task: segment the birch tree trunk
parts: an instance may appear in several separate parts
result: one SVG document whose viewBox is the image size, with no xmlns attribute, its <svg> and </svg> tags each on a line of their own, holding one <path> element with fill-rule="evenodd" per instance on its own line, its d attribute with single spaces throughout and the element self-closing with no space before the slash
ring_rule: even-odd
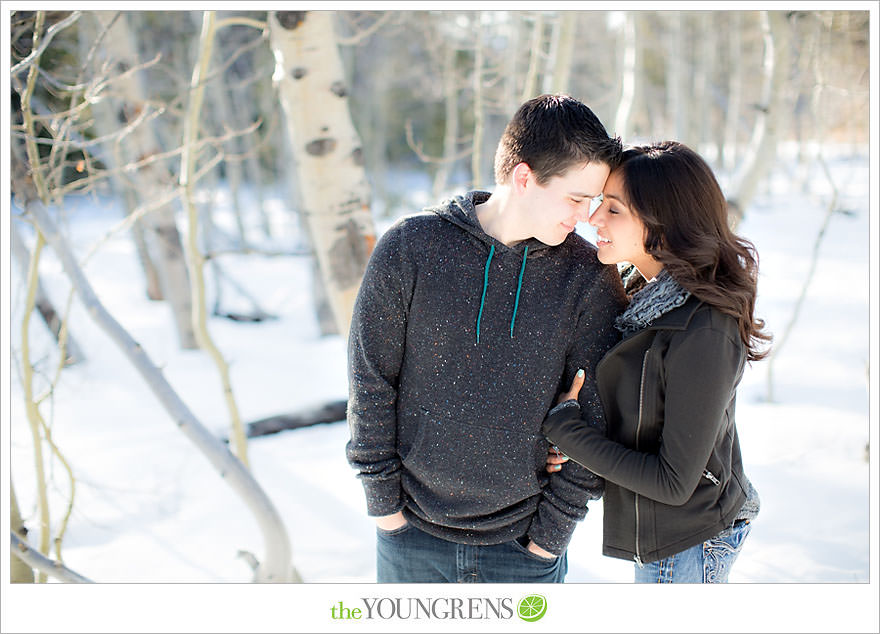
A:
<svg viewBox="0 0 880 634">
<path fill-rule="evenodd" d="M 539 68 L 542 56 L 544 37 L 544 22 L 542 12 L 537 12 L 535 16 L 535 20 L 532 31 L 530 50 L 529 64 L 520 101 L 524 102 L 536 96 Z"/>
<path fill-rule="evenodd" d="M 578 11 L 560 11 L 558 19 L 558 38 L 554 38 L 555 47 L 550 58 L 550 67 L 553 73 L 548 77 L 550 80 L 549 85 L 545 83 L 545 92 L 556 94 L 568 92 L 570 81 Z"/>
<path fill-rule="evenodd" d="M 730 219 L 734 227 L 743 216 L 751 203 L 759 185 L 775 160 L 777 140 L 777 132 L 783 109 L 785 84 L 788 74 L 790 58 L 789 24 L 784 11 L 764 11 L 761 15 L 762 30 L 764 37 L 764 53 L 762 99 L 759 105 L 752 136 L 744 158 L 733 176 L 729 197 L 732 207 L 738 212 Z"/>
<path fill-rule="evenodd" d="M 625 140 L 629 138 L 629 123 L 635 95 L 636 84 L 637 50 L 638 46 L 636 37 L 635 14 L 631 12 L 626 12 L 625 22 L 622 31 L 623 54 L 622 83 L 621 95 L 616 114 L 612 134 L 619 136 Z"/>
<path fill-rule="evenodd" d="M 443 65 L 442 70 L 445 111 L 444 124 L 443 151 L 443 161 L 436 172 L 433 184 L 433 197 L 438 200 L 447 187 L 449 177 L 455 165 L 454 159 L 456 154 L 459 130 L 459 102 L 458 75 L 455 62 L 458 51 L 456 47 L 447 42 L 443 54 Z"/>
<path fill-rule="evenodd" d="M 548 37 L 548 49 L 544 59 L 543 72 L 541 80 L 541 93 L 550 93 L 556 69 L 555 64 L 559 42 L 560 28 L 561 19 L 558 15 L 557 18 L 549 22 L 550 30 Z"/>
<path fill-rule="evenodd" d="M 164 298 L 169 302 L 181 347 L 185 349 L 196 349 L 197 345 L 193 330 L 189 278 L 180 235 L 171 205 L 165 205 L 143 217 L 152 260 L 157 266 Z M 115 121 L 125 121 L 144 106 L 145 98 L 138 74 L 136 73 L 115 82 L 126 97 L 124 103 L 117 103 L 112 117 L 95 117 L 100 136 L 108 133 L 106 126 Z M 124 13 L 110 27 L 104 39 L 105 49 L 110 58 L 130 67 L 138 60 L 136 40 L 127 23 L 128 16 Z M 133 127 L 113 150 L 121 165 L 159 153 L 159 147 L 152 131 L 144 124 Z M 157 162 L 141 168 L 131 174 L 132 183 L 139 200 L 143 202 L 162 190 L 167 190 L 173 181 L 171 174 Z M 100 29 L 106 28 L 114 17 L 115 11 L 90 11 Z"/>
<path fill-rule="evenodd" d="M 380 73 L 373 86 L 375 97 L 370 102 L 369 120 L 371 129 L 368 137 L 365 131 L 364 140 L 367 144 L 366 155 L 370 156 L 368 162 L 373 190 L 373 198 L 378 201 L 388 201 L 388 189 L 387 185 L 389 177 L 387 154 L 389 143 L 389 119 L 388 114 L 392 107 L 393 91 L 391 87 L 391 80 L 390 73 Z M 376 45 L 383 54 L 395 54 L 387 52 L 389 47 L 380 40 Z M 391 212 L 386 203 L 383 207 L 383 213 L 387 218 Z"/>
<path fill-rule="evenodd" d="M 510 35 L 508 48 L 511 53 L 506 56 L 505 69 L 504 95 L 502 104 L 504 113 L 507 118 L 511 117 L 518 107 L 520 103 L 519 79 L 520 75 L 520 60 L 522 55 L 521 44 L 523 38 L 524 20 L 522 12 L 515 12 L 510 23 Z"/>
<path fill-rule="evenodd" d="M 260 163 L 260 149 L 256 140 L 256 135 L 248 135 L 241 140 L 245 152 L 244 167 L 247 181 L 253 189 L 256 199 L 256 211 L 263 237 L 268 239 L 272 239 L 272 230 L 265 204 L 265 192 L 263 172 Z M 264 110 L 262 115 L 258 112 L 257 116 L 269 116 L 269 110 Z M 238 115 L 239 127 L 242 127 L 240 114 Z"/>
<path fill-rule="evenodd" d="M 191 293 L 193 305 L 193 329 L 200 347 L 209 353 L 220 375 L 224 397 L 230 415 L 232 434 L 236 455 L 245 466 L 249 466 L 246 437 L 232 388 L 228 365 L 211 337 L 207 327 L 207 312 L 203 269 L 204 259 L 198 247 L 199 226 L 193 180 L 196 169 L 196 159 L 194 147 L 198 141 L 200 117 L 205 88 L 202 78 L 207 75 L 213 48 L 215 12 L 205 10 L 199 44 L 198 55 L 195 63 L 190 86 L 190 97 L 184 125 L 184 131 L 179 182 L 184 191 L 183 201 L 188 216 L 187 255 L 191 278 Z"/>
<path fill-rule="evenodd" d="M 475 50 L 474 55 L 473 83 L 474 99 L 473 107 L 474 111 L 474 128 L 471 160 L 472 186 L 475 190 L 484 186 L 482 171 L 482 148 L 485 126 L 484 100 L 483 93 L 483 78 L 484 50 L 482 40 L 482 30 L 478 28 L 475 34 L 474 41 Z"/>
<path fill-rule="evenodd" d="M 730 13 L 730 20 L 727 68 L 729 74 L 727 107 L 725 112 L 724 141 L 722 157 L 724 170 L 729 173 L 733 172 L 736 164 L 738 152 L 738 135 L 741 104 L 742 80 L 742 47 L 741 36 L 742 20 L 740 12 L 734 11 Z"/>
<path fill-rule="evenodd" d="M 326 291 L 340 334 L 347 337 L 355 298 L 368 260 L 376 240 L 369 202 L 369 188 L 363 166 L 363 150 L 348 109 L 348 91 L 334 32 L 332 11 L 311 11 L 307 12 L 269 12 L 270 43 L 276 58 L 275 75 L 297 166 L 304 215 Z"/>
<path fill-rule="evenodd" d="M 695 22 L 693 32 L 699 36 L 689 38 L 696 52 L 693 56 L 693 78 L 692 101 L 694 106 L 690 121 L 689 139 L 697 151 L 703 152 L 702 144 L 706 141 L 706 133 L 708 129 L 708 118 L 713 110 L 709 93 L 709 78 L 712 72 L 715 43 L 709 35 L 711 31 L 711 14 L 704 12 L 698 12 L 694 17 Z"/>
<path fill-rule="evenodd" d="M 229 188 L 232 204 L 232 209 L 238 234 L 239 246 L 247 249 L 248 241 L 241 200 L 241 190 L 243 166 L 240 158 L 236 157 L 232 160 L 224 160 L 223 166 Z M 235 122 L 235 116 L 230 107 L 229 101 L 231 95 L 222 82 L 214 82 L 211 88 L 210 102 L 218 111 L 220 121 L 227 122 Z M 238 137 L 234 137 L 228 141 L 233 154 L 242 155 L 242 139 Z"/>
<path fill-rule="evenodd" d="M 282 120 L 280 133 L 284 138 L 275 154 L 278 173 L 284 176 L 287 207 L 295 212 L 302 234 L 300 238 L 303 247 L 314 255 L 315 251 L 308 218 L 305 213 L 301 213 L 303 206 L 302 189 L 298 183 L 299 175 L 293 149 L 292 132 L 286 122 L 279 99 L 275 104 L 278 117 Z M 325 290 L 325 281 L 316 255 L 310 261 L 311 272 L 312 303 L 320 335 L 325 336 L 336 335 L 340 333 L 330 301 Z"/>
<path fill-rule="evenodd" d="M 130 227 L 138 259 L 144 273 L 146 285 L 146 295 L 150 300 L 159 301 L 164 299 L 161 286 L 160 275 L 149 251 L 144 220 L 138 217 Z M 99 39 L 103 42 L 102 27 L 110 23 L 111 17 L 103 24 L 93 18 L 80 21 L 77 33 L 80 58 L 86 60 L 93 52 L 93 48 Z M 113 131 L 110 124 L 118 114 L 108 99 L 101 99 L 92 104 L 92 110 L 96 116 L 95 126 L 100 137 Z M 138 206 L 137 197 L 128 180 L 119 174 L 115 174 L 109 177 L 114 193 L 123 201 L 127 215 L 131 215 Z M 110 148 L 96 147 L 91 150 L 92 154 L 101 159 L 108 168 L 119 167 L 123 162 L 119 151 L 120 147 L 117 142 Z M 116 20 L 125 20 L 124 16 L 120 13 Z"/>
<path fill-rule="evenodd" d="M 144 219 L 138 218 L 131 227 L 132 236 L 135 246 L 138 259 L 144 272 L 146 283 L 146 293 L 149 300 L 160 301 L 164 299 L 162 288 L 161 276 L 150 252 Z M 125 202 L 126 210 L 129 215 L 137 208 L 137 197 L 132 189 L 123 185 L 120 179 L 114 179 L 118 185 L 115 189 Z"/>
<path fill-rule="evenodd" d="M 212 211 L 217 204 L 218 195 L 221 191 L 221 184 L 228 187 L 237 234 L 236 240 L 240 249 L 247 249 L 249 245 L 242 204 L 243 162 L 243 136 L 235 135 L 226 141 L 223 150 L 222 176 L 226 179 L 221 183 L 221 169 L 216 169 L 204 178 L 214 179 L 212 183 L 207 183 L 206 189 L 212 192 L 203 208 L 206 220 L 205 245 L 207 250 L 211 251 L 214 225 L 213 219 L 208 220 Z M 233 104 L 233 96 L 228 84 L 232 80 L 229 70 L 215 80 L 197 88 L 191 87 L 191 99 L 193 90 L 204 91 L 205 98 L 199 116 L 201 129 L 212 131 L 241 127 L 238 123 L 239 113 L 250 109 L 252 98 Z M 204 12 L 189 12 L 190 19 L 194 26 L 201 30 L 203 26 Z M 237 41 L 226 45 L 234 51 L 239 45 Z M 213 30 L 219 32 L 225 24 L 222 22 Z M 199 65 L 199 60 L 195 60 L 195 65 Z M 249 118 L 247 112 L 243 118 Z"/>
<path fill-rule="evenodd" d="M 667 111 L 672 129 L 672 138 L 684 141 L 686 137 L 687 109 L 687 100 L 684 89 L 685 69 L 684 51 L 683 42 L 684 32 L 682 11 L 672 11 L 670 16 L 671 24 L 667 57 Z"/>
<path fill-rule="evenodd" d="M 266 208 L 265 177 L 261 162 L 262 147 L 263 143 L 261 137 L 272 136 L 272 131 L 276 131 L 281 122 L 277 114 L 278 109 L 277 101 L 273 96 L 272 83 L 264 80 L 254 85 L 254 90 L 247 93 L 255 97 L 249 101 L 252 114 L 246 121 L 242 120 L 243 111 L 235 109 L 241 128 L 258 119 L 262 119 L 263 123 L 260 134 L 248 135 L 242 139 L 246 152 L 245 167 L 248 181 L 255 189 L 257 201 L 257 210 L 263 235 L 267 239 L 273 238 L 273 231 L 269 215 Z M 266 46 L 259 59 L 266 58 L 266 63 L 261 67 L 269 68 L 268 62 L 271 58 L 271 50 Z M 255 65 L 260 66 L 260 62 L 256 60 Z"/>
<path fill-rule="evenodd" d="M 808 186 L 813 164 L 825 133 L 825 119 L 820 112 L 820 98 L 824 84 L 821 57 L 823 35 L 827 37 L 831 32 L 830 24 L 826 26 L 821 12 L 812 17 L 812 27 L 799 41 L 800 54 L 797 59 L 798 75 L 813 76 L 812 86 L 801 91 L 797 98 L 800 105 L 800 112 L 796 114 L 796 137 L 798 142 L 797 181 L 800 190 L 805 193 L 809 191 Z"/>
</svg>

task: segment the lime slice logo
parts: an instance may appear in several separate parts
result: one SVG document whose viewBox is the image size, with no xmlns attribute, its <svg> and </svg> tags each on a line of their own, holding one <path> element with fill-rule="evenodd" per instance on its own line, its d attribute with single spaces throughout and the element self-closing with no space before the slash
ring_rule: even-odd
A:
<svg viewBox="0 0 880 634">
<path fill-rule="evenodd" d="M 538 595 L 530 595 L 522 598 L 518 605 L 518 615 L 521 620 L 528 622 L 534 622 L 540 620 L 545 614 L 547 610 L 547 602 L 544 596 Z"/>
</svg>

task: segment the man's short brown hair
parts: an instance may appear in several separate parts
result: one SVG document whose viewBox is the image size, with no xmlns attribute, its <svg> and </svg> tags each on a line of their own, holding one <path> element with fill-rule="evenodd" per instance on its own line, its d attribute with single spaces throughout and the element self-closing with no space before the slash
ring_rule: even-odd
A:
<svg viewBox="0 0 880 634">
<path fill-rule="evenodd" d="M 506 183 L 514 167 L 521 162 L 528 164 L 535 176 L 538 183 L 543 185 L 553 177 L 565 173 L 571 166 L 589 163 L 604 163 L 613 169 L 616 165 L 622 150 L 620 138 L 611 138 L 602 124 L 589 107 L 570 96 L 545 94 L 527 101 L 520 107 L 506 127 L 496 151 L 494 167 L 496 184 Z"/>
</svg>

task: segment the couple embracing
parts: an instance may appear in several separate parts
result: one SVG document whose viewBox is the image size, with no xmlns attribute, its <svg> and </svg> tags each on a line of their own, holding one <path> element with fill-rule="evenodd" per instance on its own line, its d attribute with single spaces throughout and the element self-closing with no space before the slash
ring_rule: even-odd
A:
<svg viewBox="0 0 880 634">
<path fill-rule="evenodd" d="M 636 582 L 725 582 L 759 508 L 758 496 L 744 473 L 735 424 L 736 390 L 746 363 L 765 357 L 763 323 L 754 316 L 758 260 L 752 245 L 728 229 L 726 201 L 708 164 L 688 147 L 672 141 L 624 149 L 585 104 L 564 95 L 542 95 L 522 105 L 507 126 L 496 150 L 494 192 L 471 191 L 417 215 L 404 217 L 382 235 L 372 255 L 356 301 L 349 340 L 348 459 L 364 483 L 368 513 L 377 523 L 377 581 L 382 582 L 563 582 L 567 571 L 566 550 L 576 526 L 586 515 L 588 501 L 603 498 L 605 555 L 633 561 Z M 596 247 L 574 232 L 579 221 L 597 228 Z"/>
</svg>

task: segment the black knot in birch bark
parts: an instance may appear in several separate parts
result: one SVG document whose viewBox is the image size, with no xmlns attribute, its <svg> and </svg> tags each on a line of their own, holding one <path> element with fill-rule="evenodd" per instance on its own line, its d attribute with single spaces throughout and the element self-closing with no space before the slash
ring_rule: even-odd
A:
<svg viewBox="0 0 880 634">
<path fill-rule="evenodd" d="M 295 29 L 304 22 L 306 13 L 305 11 L 277 11 L 276 16 L 280 25 L 287 30 L 291 30 Z"/>
<path fill-rule="evenodd" d="M 117 117 L 120 123 L 127 123 L 134 120 L 142 111 L 142 106 L 128 102 L 124 102 L 117 113 Z"/>
<path fill-rule="evenodd" d="M 337 144 L 336 140 L 332 138 L 319 138 L 308 143 L 305 147 L 307 153 L 314 156 L 323 156 L 333 151 Z"/>
<path fill-rule="evenodd" d="M 129 70 L 130 68 L 129 64 L 128 64 L 124 61 L 121 61 L 117 62 L 116 67 L 117 71 L 121 74 L 123 74 Z"/>
<path fill-rule="evenodd" d="M 299 80 L 307 74 L 307 70 L 302 67 L 296 67 L 291 70 L 291 75 L 295 80 Z"/>
<path fill-rule="evenodd" d="M 352 155 L 352 159 L 355 165 L 360 166 L 364 166 L 364 160 L 362 148 L 358 147 L 353 150 Z"/>
<path fill-rule="evenodd" d="M 180 235 L 176 226 L 158 225 L 153 228 L 155 234 L 157 245 L 162 251 L 162 255 L 169 260 L 174 260 L 181 259 L 182 253 L 179 248 L 180 242 Z"/>
<path fill-rule="evenodd" d="M 345 85 L 343 81 L 337 80 L 331 85 L 330 89 L 332 93 L 341 98 L 347 96 L 347 90 Z"/>
<path fill-rule="evenodd" d="M 369 257 L 371 244 L 368 236 L 363 235 L 356 222 L 350 219 L 339 228 L 341 235 L 333 244 L 329 251 L 329 267 L 332 278 L 339 288 L 348 288 L 360 282 L 367 261 Z"/>
</svg>

